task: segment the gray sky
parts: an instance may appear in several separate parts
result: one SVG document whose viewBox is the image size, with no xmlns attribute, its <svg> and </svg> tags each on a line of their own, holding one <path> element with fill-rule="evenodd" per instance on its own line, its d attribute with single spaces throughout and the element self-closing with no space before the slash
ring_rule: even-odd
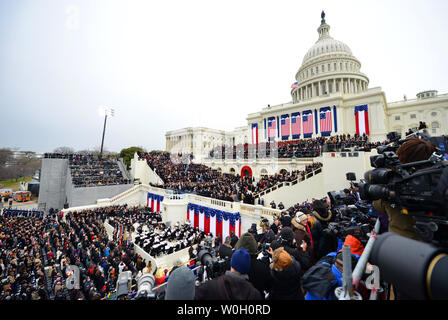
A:
<svg viewBox="0 0 448 320">
<path fill-rule="evenodd" d="M 123 148 L 138 145 L 148 149 L 165 149 L 165 131 L 192 126 L 200 126 L 228 130 L 247 124 L 246 115 L 266 106 L 290 102 L 290 87 L 307 51 L 318 39 L 317 29 L 320 23 L 320 12 L 325 10 L 331 36 L 347 44 L 362 64 L 361 71 L 370 78 L 370 87 L 382 86 L 388 102 L 402 100 L 404 93 L 410 100 L 420 91 L 434 89 L 442 93 L 448 93 L 447 68 L 448 44 L 446 32 L 448 28 L 448 0 L 333 1 L 261 0 L 170 0 L 166 1 L 134 0 L 0 0 L 0 108 L 2 115 L 0 147 L 47 152 L 61 146 L 70 146 L 76 150 L 99 148 L 104 120 L 97 111 L 102 105 L 115 108 L 115 117 L 108 119 L 104 147 L 111 151 L 119 151 Z"/>
</svg>

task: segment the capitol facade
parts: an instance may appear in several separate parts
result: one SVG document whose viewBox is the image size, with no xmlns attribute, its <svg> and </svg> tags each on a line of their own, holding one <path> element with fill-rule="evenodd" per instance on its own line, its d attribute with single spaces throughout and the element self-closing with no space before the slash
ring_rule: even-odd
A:
<svg viewBox="0 0 448 320">
<path fill-rule="evenodd" d="M 246 115 L 247 126 L 238 128 L 230 132 L 202 127 L 191 127 L 166 132 L 166 152 L 187 152 L 193 154 L 197 162 L 201 162 L 215 146 L 235 146 L 241 144 L 254 144 L 270 141 L 283 141 L 346 134 L 368 135 L 370 141 L 385 141 L 387 132 L 398 131 L 404 136 L 409 129 L 418 127 L 420 121 L 425 122 L 432 136 L 447 134 L 448 106 L 448 94 L 440 94 L 435 90 L 429 90 L 418 93 L 415 99 L 406 99 L 395 102 L 387 102 L 385 92 L 379 87 L 369 88 L 369 78 L 361 70 L 361 63 L 353 54 L 348 45 L 331 37 L 330 32 L 330 25 L 326 23 L 324 11 L 322 12 L 320 25 L 317 30 L 318 40 L 305 54 L 301 66 L 295 75 L 295 81 L 291 87 L 291 101 L 266 107 L 257 112 Z"/>
</svg>

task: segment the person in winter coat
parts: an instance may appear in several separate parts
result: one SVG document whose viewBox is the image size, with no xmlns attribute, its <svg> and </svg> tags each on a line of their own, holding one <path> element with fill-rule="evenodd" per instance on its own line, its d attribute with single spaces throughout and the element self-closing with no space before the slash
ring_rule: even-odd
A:
<svg viewBox="0 0 448 320">
<path fill-rule="evenodd" d="M 261 300 L 262 296 L 259 291 L 255 288 L 249 280 L 248 274 L 251 264 L 251 258 L 247 249 L 242 248 L 235 251 L 231 260 L 231 269 L 219 277 L 208 281 L 196 288 L 195 293 L 195 300 Z"/>
<path fill-rule="evenodd" d="M 272 278 L 273 278 L 273 285 L 269 296 L 269 300 L 305 300 L 301 288 L 301 268 L 299 263 L 282 247 L 280 247 L 273 251 L 270 247 L 270 252 L 272 256 L 273 263 L 270 265 Z"/>
<path fill-rule="evenodd" d="M 328 205 L 328 204 L 321 200 L 314 200 L 312 204 L 312 215 L 322 222 L 322 227 L 326 227 L 330 221 L 332 221 L 333 216 L 331 210 L 329 210 Z"/>
<path fill-rule="evenodd" d="M 263 226 L 263 232 L 259 237 L 258 241 L 258 245 L 266 243 L 271 243 L 274 239 L 275 241 L 275 235 L 274 231 L 270 228 L 270 226 L 268 222 L 265 222 Z"/>
<path fill-rule="evenodd" d="M 302 275 L 311 265 L 311 257 L 308 251 L 307 252 L 307 247 L 306 242 L 302 247 L 306 249 L 299 252 L 296 242 L 294 231 L 289 227 L 285 227 L 281 229 L 279 237 L 270 244 L 273 250 L 278 249 L 276 248 L 282 247 L 300 264 Z"/>
<path fill-rule="evenodd" d="M 263 259 L 257 259 L 257 255 L 258 249 L 257 243 L 254 237 L 251 233 L 247 232 L 247 233 L 242 234 L 240 238 L 235 246 L 235 250 L 242 248 L 247 249 L 250 255 L 251 260 L 251 264 L 250 268 L 248 272 L 249 280 L 262 295 L 264 291 L 269 292 L 271 288 L 272 284 L 272 280 L 269 267 L 269 262 Z"/>
<path fill-rule="evenodd" d="M 313 250 L 314 258 L 314 262 L 318 260 L 329 252 L 325 252 L 325 245 L 323 241 L 322 240 L 322 234 L 323 230 L 321 222 L 314 216 L 310 214 L 307 214 L 308 218 L 308 224 L 310 231 L 310 235 L 313 240 L 314 249 Z"/>
</svg>

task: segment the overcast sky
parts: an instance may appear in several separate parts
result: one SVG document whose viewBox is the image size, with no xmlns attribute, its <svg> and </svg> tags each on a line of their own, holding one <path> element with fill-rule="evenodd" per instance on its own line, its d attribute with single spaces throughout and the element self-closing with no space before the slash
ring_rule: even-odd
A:
<svg viewBox="0 0 448 320">
<path fill-rule="evenodd" d="M 193 126 L 230 130 L 247 124 L 246 115 L 269 105 L 291 102 L 290 87 L 307 51 L 317 41 L 321 10 L 325 10 L 331 37 L 347 44 L 361 63 L 361 71 L 370 78 L 370 87 L 382 86 L 388 102 L 402 100 L 404 93 L 410 100 L 420 91 L 434 89 L 448 94 L 447 68 L 448 46 L 448 0 L 309 1 L 287 0 L 266 1 L 262 0 L 169 0 L 165 1 L 135 0 L 0 0 L 0 74 L 1 146 L 50 153 L 57 147 L 68 146 L 76 150 L 100 148 L 104 118 L 97 111 L 102 106 L 114 107 L 116 116 L 107 120 L 105 148 L 117 152 L 128 146 L 141 146 L 149 150 L 165 148 L 165 131 Z"/>
</svg>

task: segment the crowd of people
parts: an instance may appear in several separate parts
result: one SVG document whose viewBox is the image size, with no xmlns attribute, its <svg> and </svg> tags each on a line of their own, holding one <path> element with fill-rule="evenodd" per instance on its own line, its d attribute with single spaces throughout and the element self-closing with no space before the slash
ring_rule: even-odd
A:
<svg viewBox="0 0 448 320">
<path fill-rule="evenodd" d="M 364 249 L 363 240 L 352 235 L 348 235 L 341 239 L 329 235 L 327 231 L 328 225 L 336 220 L 332 212 L 336 208 L 324 198 L 301 204 L 282 212 L 281 216 L 275 217 L 271 223 L 268 219 L 263 219 L 260 224 L 261 233 L 255 224 L 238 238 L 233 234 L 227 237 L 223 243 L 215 246 L 217 257 L 225 259 L 228 263 L 226 269 L 219 275 L 197 286 L 186 281 L 187 275 L 192 276 L 191 270 L 184 269 L 182 279 L 174 273 L 169 277 L 167 286 L 173 285 L 179 287 L 183 284 L 183 291 L 177 294 L 177 299 L 206 300 L 335 300 L 334 289 L 342 286 L 342 272 L 343 268 L 342 247 L 345 243 L 351 247 L 353 270 Z M 361 293 L 368 299 L 368 293 L 364 285 L 364 276 L 360 288 Z"/>
<path fill-rule="evenodd" d="M 108 238 L 104 223 L 109 216 L 115 216 L 128 208 L 124 205 L 65 213 L 55 212 L 44 217 L 9 215 L 0 215 L 0 300 L 105 300 L 115 290 L 118 276 L 124 269 L 132 272 L 134 286 L 139 275 L 149 263 L 145 261 L 135 253 L 134 244 L 130 241 L 118 242 Z M 77 266 L 80 271 L 80 288 L 69 289 L 66 285 L 69 265 Z"/>
<path fill-rule="evenodd" d="M 44 216 L 44 211 L 35 209 L 20 209 L 14 208 L 16 209 L 10 208 L 5 208 L 1 214 L 5 217 L 36 217 L 42 219 Z"/>
<path fill-rule="evenodd" d="M 71 173 L 72 182 L 75 188 L 84 187 L 89 187 L 104 186 L 125 184 L 129 184 L 130 180 L 124 177 L 119 167 L 117 160 L 111 158 L 101 157 L 91 154 L 71 154 L 49 153 L 45 153 L 43 158 L 60 159 L 69 159 L 69 166 Z"/>
<path fill-rule="evenodd" d="M 215 239 L 214 253 L 229 262 L 223 271 L 205 281 L 195 281 L 199 274 L 194 272 L 191 266 L 200 266 L 200 254 L 189 248 L 192 265 L 175 267 L 170 270 L 164 270 L 165 299 L 196 300 L 336 300 L 335 288 L 342 286 L 342 274 L 345 262 L 341 250 L 344 244 L 349 246 L 351 251 L 350 265 L 353 271 L 365 249 L 367 239 L 360 233 L 333 233 L 330 226 L 345 212 L 346 205 L 332 203 L 327 197 L 298 204 L 283 211 L 271 221 L 265 218 L 260 221 L 261 233 L 255 224 L 238 238 L 234 233 L 223 241 Z M 106 299 L 116 285 L 118 275 L 127 270 L 131 272 L 134 291 L 140 276 L 149 270 L 147 263 L 136 254 L 133 243 L 123 238 L 119 241 L 109 239 L 104 226 L 105 219 L 120 217 L 126 212 L 135 218 L 116 220 L 117 225 L 122 221 L 130 224 L 144 221 L 137 208 L 128 208 L 124 205 L 70 212 L 63 215 L 57 212 L 42 218 L 34 216 L 0 215 L 0 300 L 26 300 L 55 299 L 91 300 Z M 393 232 L 404 237 L 419 240 L 415 220 L 409 215 L 404 215 L 387 201 L 378 200 L 371 202 L 368 214 L 369 225 L 380 219 L 380 232 Z M 435 146 L 420 139 L 411 139 L 398 149 L 397 154 L 401 163 L 408 163 L 428 158 L 434 152 Z M 65 285 L 68 265 L 77 265 L 80 270 L 81 287 L 70 289 Z M 366 288 L 368 272 L 364 272 L 358 284 L 357 291 L 363 299 L 368 299 L 370 294 Z M 344 191 L 349 204 L 359 202 L 358 191 L 355 186 Z M 405 299 L 407 293 L 394 289 L 395 298 Z M 366 270 L 373 267 L 367 264 Z M 181 232 L 181 227 L 174 232 Z M 388 298 L 381 294 L 381 299 Z"/>
<path fill-rule="evenodd" d="M 173 253 L 197 244 L 202 241 L 205 236 L 204 232 L 195 229 L 189 224 L 180 225 L 178 222 L 173 226 L 167 226 L 162 220 L 160 212 L 151 212 L 150 207 L 134 207 L 132 208 L 125 208 L 108 216 L 107 222 L 114 228 L 113 236 L 113 240 L 120 244 L 124 241 L 131 239 L 131 235 L 134 234 L 134 243 L 150 255 L 154 257 Z"/>
<path fill-rule="evenodd" d="M 292 181 L 298 178 L 302 178 L 307 174 L 321 167 L 323 163 L 317 162 L 305 166 L 304 170 L 295 170 L 291 172 L 286 172 L 273 175 L 266 175 L 256 182 L 253 177 L 242 177 L 238 174 L 230 174 L 224 173 L 201 164 L 195 164 L 179 155 L 179 163 L 174 163 L 169 152 L 152 152 L 148 153 L 138 153 L 139 157 L 145 159 L 150 167 L 165 182 L 161 185 L 152 184 L 153 186 L 185 192 L 189 192 L 204 196 L 227 201 L 242 201 L 249 204 L 254 204 L 255 194 L 273 186 L 278 183 L 288 181 Z"/>
<path fill-rule="evenodd" d="M 303 179 L 308 174 L 322 167 L 324 165 L 319 162 L 313 162 L 313 163 L 305 166 L 304 170 L 294 170 L 290 172 L 286 171 L 276 174 L 272 175 L 265 175 L 257 182 L 255 187 L 251 191 L 255 194 L 257 194 L 280 183 L 285 182 L 291 182 L 297 179 Z"/>
<path fill-rule="evenodd" d="M 163 185 L 153 185 L 158 187 L 193 193 L 204 196 L 227 201 L 238 201 L 249 195 L 248 189 L 244 187 L 244 182 L 239 175 L 227 174 L 200 164 L 192 163 L 189 159 L 185 159 L 180 156 L 178 163 L 172 161 L 170 153 L 166 152 L 161 153 L 153 152 L 148 153 L 139 153 L 139 157 L 146 159 L 148 164 L 163 181 Z"/>
<path fill-rule="evenodd" d="M 242 159 L 265 158 L 273 157 L 278 158 L 307 158 L 320 156 L 322 152 L 330 152 L 351 151 L 352 148 L 355 151 L 368 151 L 386 143 L 386 141 L 382 142 L 369 142 L 368 136 L 364 134 L 360 136 L 355 133 L 354 135 L 347 134 L 336 135 L 328 137 L 322 137 L 272 142 L 262 142 L 257 145 L 251 144 L 240 144 L 236 146 L 218 146 L 212 149 L 209 153 L 209 158 L 220 159 Z"/>
</svg>

